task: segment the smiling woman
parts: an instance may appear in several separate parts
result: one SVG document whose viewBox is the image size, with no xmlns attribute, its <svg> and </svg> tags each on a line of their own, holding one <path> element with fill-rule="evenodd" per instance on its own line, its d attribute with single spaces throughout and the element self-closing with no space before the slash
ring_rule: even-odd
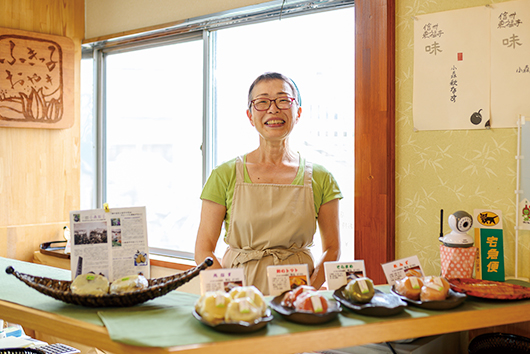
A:
<svg viewBox="0 0 530 354">
<path fill-rule="evenodd" d="M 214 76 L 217 80 L 213 92 L 216 104 L 213 108 L 218 122 L 216 129 L 216 151 L 218 163 L 227 161 L 240 154 L 255 149 L 259 139 L 252 125 L 243 123 L 242 116 L 233 113 L 249 107 L 249 101 L 258 96 L 248 97 L 247 87 L 258 75 L 268 71 L 279 72 L 294 80 L 295 85 L 288 91 L 295 92 L 294 97 L 302 107 L 302 113 L 290 137 L 291 148 L 310 161 L 325 166 L 331 171 L 339 184 L 344 197 L 340 204 L 341 255 L 346 259 L 353 259 L 354 171 L 354 109 L 355 63 L 354 56 L 355 34 L 354 7 L 349 7 L 336 10 L 266 22 L 214 31 L 214 36 L 217 44 Z M 320 257 L 322 246 L 319 237 L 315 237 L 311 250 L 316 259 Z M 263 37 L 268 38 L 267 46 L 262 48 L 257 45 Z M 222 254 L 226 246 L 222 241 L 217 250 Z M 248 43 L 249 45 L 236 46 L 235 43 Z M 297 87 L 302 91 L 300 97 Z"/>
<path fill-rule="evenodd" d="M 270 294 L 266 267 L 273 265 L 307 264 L 311 283 L 318 290 L 325 280 L 324 262 L 338 260 L 340 255 L 338 200 L 343 197 L 332 174 L 320 165 L 314 165 L 290 148 L 289 138 L 303 111 L 299 104 L 299 95 L 292 80 L 279 73 L 270 72 L 261 75 L 250 85 L 247 116 L 259 135 L 259 143 L 257 149 L 227 162 L 216 168 L 208 180 L 201 195 L 203 202 L 200 225 L 196 242 L 195 255 L 196 263 L 207 257 L 214 257 L 214 268 L 244 268 L 247 284 L 255 286 L 265 294 Z M 316 232 L 316 221 L 318 221 L 322 250 L 322 256 L 315 263 L 309 247 Z M 222 259 L 216 259 L 215 247 L 219 239 L 223 222 L 227 231 L 224 237 L 228 247 Z"/>
</svg>

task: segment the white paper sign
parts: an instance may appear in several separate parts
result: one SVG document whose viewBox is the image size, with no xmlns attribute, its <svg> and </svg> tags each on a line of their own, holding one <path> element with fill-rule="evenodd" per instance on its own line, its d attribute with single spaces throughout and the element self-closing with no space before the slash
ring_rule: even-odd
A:
<svg viewBox="0 0 530 354">
<path fill-rule="evenodd" d="M 333 290 L 337 289 L 346 284 L 351 280 L 358 277 L 365 277 L 365 266 L 363 260 L 357 260 L 359 261 L 345 262 L 325 262 L 324 264 L 325 276 L 327 284 L 329 290 Z"/>
<path fill-rule="evenodd" d="M 414 21 L 414 62 L 413 111 L 414 129 L 419 130 L 480 129 L 484 129 L 490 118 L 490 31 L 489 22 L 490 10 L 482 6 L 422 15 L 418 15 Z"/>
<path fill-rule="evenodd" d="M 386 263 L 382 265 L 383 270 L 389 285 L 393 286 L 397 280 L 402 279 L 407 276 L 414 276 L 423 277 L 424 273 L 418 258 L 417 256 L 413 256 Z"/>
<path fill-rule="evenodd" d="M 205 270 L 201 271 L 199 275 L 200 279 L 200 284 L 201 294 L 211 291 L 221 291 L 229 292 L 233 288 L 237 286 L 246 286 L 244 272 L 243 268 L 229 268 L 225 269 L 217 269 Z"/>
<path fill-rule="evenodd" d="M 282 294 L 283 292 L 291 290 L 301 285 L 310 285 L 309 273 L 307 264 L 296 264 L 292 265 L 267 266 L 267 272 L 270 295 L 276 296 Z"/>
<path fill-rule="evenodd" d="M 493 127 L 515 127 L 519 115 L 530 116 L 530 101 L 528 97 L 530 90 L 530 0 L 520 0 L 518 1 L 508 1 L 490 6 L 491 12 L 491 110 Z"/>
<path fill-rule="evenodd" d="M 144 207 L 110 209 L 107 213 L 104 209 L 98 209 L 70 212 L 71 254 L 71 263 L 72 281 L 78 275 L 93 272 L 97 274 L 102 274 L 111 281 L 127 276 L 134 275 L 142 273 L 146 278 L 150 278 L 150 267 L 147 234 L 146 211 Z"/>
<path fill-rule="evenodd" d="M 418 130 L 479 129 L 490 127 L 495 128 L 504 128 L 515 127 L 519 115 L 530 116 L 530 101 L 527 96 L 530 88 L 530 0 L 518 0 L 416 16 L 414 23 L 414 80 L 413 105 L 414 127 Z"/>
</svg>

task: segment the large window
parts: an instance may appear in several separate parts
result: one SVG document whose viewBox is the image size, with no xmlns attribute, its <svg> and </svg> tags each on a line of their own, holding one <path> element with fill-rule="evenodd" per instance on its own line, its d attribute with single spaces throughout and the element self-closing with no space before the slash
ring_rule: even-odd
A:
<svg viewBox="0 0 530 354">
<path fill-rule="evenodd" d="M 325 166 L 334 174 L 344 195 L 341 206 L 342 257 L 353 260 L 354 135 L 354 8 L 343 3 L 340 8 L 326 11 L 312 11 L 299 15 L 206 28 L 199 31 L 133 44 L 91 47 L 89 59 L 83 60 L 83 109 L 95 114 L 83 114 L 82 130 L 82 209 L 96 208 L 107 202 L 112 207 L 147 206 L 149 244 L 153 252 L 163 252 L 191 257 L 200 216 L 200 193 L 205 179 L 215 165 L 257 148 L 258 137 L 245 116 L 248 87 L 254 78 L 265 71 L 279 71 L 294 79 L 302 94 L 302 118 L 291 138 L 291 145 L 311 161 Z M 320 239 L 316 236 L 313 254 L 320 255 Z M 221 234 L 219 246 L 224 248 Z"/>
<path fill-rule="evenodd" d="M 202 118 L 203 86 L 202 43 L 198 40 L 108 55 L 106 62 L 106 199 L 110 206 L 146 206 L 148 225 L 149 246 L 186 251 L 193 250 L 190 237 L 197 229 L 197 212 L 201 202 L 197 197 L 202 185 L 202 156 L 200 148 L 202 141 Z"/>
</svg>

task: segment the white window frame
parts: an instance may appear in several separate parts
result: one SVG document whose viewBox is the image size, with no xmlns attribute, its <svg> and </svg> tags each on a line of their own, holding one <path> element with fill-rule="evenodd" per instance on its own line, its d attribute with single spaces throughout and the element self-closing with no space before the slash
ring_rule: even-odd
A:
<svg viewBox="0 0 530 354">
<path fill-rule="evenodd" d="M 278 0 L 261 4 L 187 20 L 178 25 L 133 35 L 83 45 L 83 58 L 92 58 L 94 67 L 93 119 L 96 131 L 94 145 L 96 159 L 95 198 L 95 204 L 92 208 L 102 208 L 106 200 L 106 126 L 105 105 L 106 90 L 105 83 L 106 79 L 105 60 L 107 55 L 193 40 L 202 40 L 204 45 L 203 72 L 204 76 L 203 111 L 202 174 L 202 184 L 205 183 L 216 163 L 215 116 L 210 104 L 212 90 L 210 70 L 213 58 L 210 54 L 214 45 L 215 30 L 272 20 L 280 20 L 284 18 L 350 7 L 354 6 L 354 0 L 321 0 L 317 1 L 295 0 L 287 2 L 283 0 Z M 189 259 L 193 259 L 193 253 L 150 247 L 150 253 Z"/>
</svg>

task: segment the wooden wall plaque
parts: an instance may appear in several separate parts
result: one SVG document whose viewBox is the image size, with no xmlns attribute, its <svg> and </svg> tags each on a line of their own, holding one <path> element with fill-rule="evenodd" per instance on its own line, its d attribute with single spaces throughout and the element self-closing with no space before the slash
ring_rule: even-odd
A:
<svg viewBox="0 0 530 354">
<path fill-rule="evenodd" d="M 74 44 L 71 38 L 4 28 L 0 28 L 0 127 L 62 129 L 72 127 L 74 120 Z"/>
</svg>

